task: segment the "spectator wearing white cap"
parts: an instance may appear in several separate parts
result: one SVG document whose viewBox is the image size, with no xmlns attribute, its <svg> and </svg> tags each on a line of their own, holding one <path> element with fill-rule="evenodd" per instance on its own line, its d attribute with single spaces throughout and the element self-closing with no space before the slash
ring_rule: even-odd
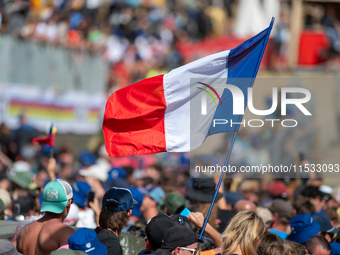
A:
<svg viewBox="0 0 340 255">
<path fill-rule="evenodd" d="M 102 183 L 106 182 L 108 178 L 108 170 L 105 166 L 97 164 L 95 164 L 90 166 L 86 169 L 82 169 L 79 171 L 79 175 L 84 177 L 84 180 L 90 185 L 93 192 L 95 192 L 97 198 L 100 200 L 102 199 L 105 193 L 105 191 L 102 185 Z"/>
</svg>

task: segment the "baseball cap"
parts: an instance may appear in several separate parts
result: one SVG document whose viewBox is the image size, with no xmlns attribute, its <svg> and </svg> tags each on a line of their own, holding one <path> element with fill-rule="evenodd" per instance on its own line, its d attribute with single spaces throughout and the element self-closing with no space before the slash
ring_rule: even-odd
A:
<svg viewBox="0 0 340 255">
<path fill-rule="evenodd" d="M 18 252 L 13 244 L 9 240 L 5 239 L 0 239 L 0 247 L 1 247 L 0 251 L 0 255 L 8 255 L 6 254 L 15 255 L 22 255 L 22 254 Z"/>
<path fill-rule="evenodd" d="M 192 244 L 196 242 L 197 242 L 195 235 L 191 230 L 185 227 L 181 226 L 174 226 L 176 227 L 172 227 L 169 229 L 167 231 L 164 235 L 162 241 L 161 249 L 166 249 L 171 251 L 177 247 L 184 247 Z"/>
<path fill-rule="evenodd" d="M 319 215 L 315 215 L 313 218 L 318 224 L 319 222 L 320 227 L 320 231 L 323 232 L 333 233 L 333 234 L 337 233 L 339 229 L 338 228 L 334 228 L 332 222 L 331 223 L 331 219 L 328 215 L 320 214 Z"/>
<path fill-rule="evenodd" d="M 169 217 L 173 220 L 174 220 L 175 224 L 178 226 L 183 226 L 188 228 L 191 229 L 190 222 L 188 218 L 179 214 L 175 214 Z"/>
<path fill-rule="evenodd" d="M 311 237 L 317 235 L 320 230 L 320 225 L 315 221 L 313 219 L 310 214 L 306 213 L 307 214 L 298 214 L 293 217 L 290 221 L 291 231 L 292 229 L 290 236 L 290 240 L 297 243 L 305 243 Z"/>
<path fill-rule="evenodd" d="M 143 200 L 144 196 L 143 195 L 138 189 L 134 187 L 130 187 L 129 190 L 131 191 L 133 199 L 138 203 L 133 206 L 133 207 L 131 215 L 132 216 L 140 217 L 141 216 L 141 212 L 140 210 Z"/>
<path fill-rule="evenodd" d="M 86 203 L 87 196 L 91 189 L 90 185 L 84 181 L 78 181 L 74 183 L 73 182 L 72 186 L 74 201 L 74 203 L 81 207 L 85 208 L 86 206 L 85 201 Z"/>
<path fill-rule="evenodd" d="M 153 185 L 142 188 L 140 190 L 143 195 L 145 195 L 149 196 L 159 204 L 162 204 L 163 202 L 162 200 L 165 196 L 165 194 L 162 188 L 159 187 L 154 185 Z"/>
<path fill-rule="evenodd" d="M 138 204 L 138 202 L 134 200 L 131 191 L 125 188 L 121 188 L 111 187 L 105 194 L 103 198 L 102 205 L 102 207 L 106 210 L 112 211 L 116 211 L 116 212 L 128 210 L 132 208 L 134 204 Z M 106 206 L 109 204 L 113 204 L 116 206 L 114 207 L 110 207 Z"/>
<path fill-rule="evenodd" d="M 275 196 L 287 196 L 286 184 L 282 181 L 278 180 L 270 184 L 267 188 L 267 190 L 272 192 L 274 195 Z"/>
<path fill-rule="evenodd" d="M 266 227 L 266 228 L 270 228 L 271 224 L 272 224 L 273 216 L 271 212 L 268 208 L 258 207 L 257 206 L 256 211 L 257 215 L 262 219 Z"/>
<path fill-rule="evenodd" d="M 79 175 L 87 177 L 90 177 L 95 178 L 101 181 L 102 182 L 106 182 L 108 178 L 108 175 L 107 170 L 104 166 L 97 164 L 93 165 L 92 165 L 86 169 L 83 169 L 79 170 Z"/>
<path fill-rule="evenodd" d="M 181 212 L 186 206 L 186 201 L 184 197 L 180 194 L 176 192 L 173 192 L 166 196 L 166 197 L 163 202 L 162 208 L 167 207 L 171 213 L 175 214 Z"/>
<path fill-rule="evenodd" d="M 71 188 L 70 184 L 63 180 L 59 179 L 56 180 L 52 181 L 51 181 L 45 186 L 43 192 L 43 196 L 41 208 L 40 212 L 50 212 L 58 214 L 63 212 L 68 202 L 73 196 L 72 188 Z"/>
<path fill-rule="evenodd" d="M 164 235 L 168 229 L 175 226 L 175 222 L 168 216 L 164 214 L 161 214 L 154 217 L 149 220 L 146 226 L 146 235 L 149 242 L 153 250 L 155 250 L 161 247 L 162 241 Z"/>
<path fill-rule="evenodd" d="M 288 220 L 292 219 L 292 218 L 294 214 L 294 208 L 289 203 L 282 199 L 274 199 L 273 202 L 269 208 L 270 211 L 274 214 L 274 213 L 278 213 L 279 218 L 285 218 Z"/>
<path fill-rule="evenodd" d="M 68 239 L 69 248 L 71 249 L 85 252 L 86 254 L 97 255 L 107 255 L 107 247 L 103 244 L 98 241 L 96 232 L 93 230 L 86 228 L 80 228 L 71 235 Z"/>
</svg>

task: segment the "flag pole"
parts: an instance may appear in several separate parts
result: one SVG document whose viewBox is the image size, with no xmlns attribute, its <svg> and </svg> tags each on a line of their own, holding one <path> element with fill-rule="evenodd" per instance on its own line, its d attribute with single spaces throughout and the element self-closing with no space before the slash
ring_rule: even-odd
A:
<svg viewBox="0 0 340 255">
<path fill-rule="evenodd" d="M 54 146 L 52 147 L 51 145 L 50 154 L 50 158 L 53 158 L 54 156 Z"/>
<path fill-rule="evenodd" d="M 199 247 L 209 218 L 213 207 L 220 187 L 224 176 L 224 171 L 222 171 L 218 184 L 216 188 L 214 196 L 208 212 L 208 213 L 201 230 L 197 245 Z M 268 41 L 268 39 L 274 23 L 275 17 L 272 17 L 272 19 L 268 28 L 268 31 L 266 36 L 265 37 L 265 43 L 263 48 L 262 49 L 260 57 L 258 60 L 255 71 L 255 76 L 252 82 L 253 83 L 255 79 L 257 71 L 258 71 L 263 55 L 265 49 Z M 224 166 L 227 166 L 231 153 L 233 146 L 235 142 L 236 138 L 240 125 L 239 123 L 234 133 L 228 152 L 227 157 L 225 161 Z M 242 116 L 241 121 L 243 117 L 244 116 Z M 252 83 L 251 86 L 253 85 Z"/>
<path fill-rule="evenodd" d="M 221 185 L 222 181 L 224 177 L 224 171 L 222 171 L 219 181 L 217 185 L 213 199 L 209 209 L 208 213 L 201 230 L 197 245 L 199 246 L 200 243 L 203 235 L 209 218 L 214 204 Z M 227 166 L 232 150 L 233 147 L 235 142 L 238 131 L 238 127 L 234 132 L 234 134 L 231 141 L 227 156 L 225 161 L 224 166 Z M 238 126 L 239 128 L 239 125 Z"/>
</svg>

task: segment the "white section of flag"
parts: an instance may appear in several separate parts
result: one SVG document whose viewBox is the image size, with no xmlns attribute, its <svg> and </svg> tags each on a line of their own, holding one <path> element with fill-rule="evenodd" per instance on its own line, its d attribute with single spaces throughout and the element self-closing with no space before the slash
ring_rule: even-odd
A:
<svg viewBox="0 0 340 255">
<path fill-rule="evenodd" d="M 163 76 L 163 81 L 164 95 L 167 107 L 166 106 L 164 122 L 165 130 L 166 150 L 169 152 L 183 152 L 192 150 L 194 147 L 198 147 L 206 138 L 210 125 L 212 119 L 215 112 L 216 108 L 210 107 L 211 110 L 208 111 L 208 117 L 202 118 L 203 121 L 197 120 L 199 133 L 194 142 L 197 146 L 190 143 L 190 134 L 191 130 L 190 125 L 190 103 L 192 95 L 190 95 L 190 78 L 200 78 L 202 83 L 206 79 L 227 79 L 228 75 L 227 64 L 227 59 L 230 51 L 228 50 L 219 53 L 213 54 L 175 69 Z M 206 92 L 196 90 L 200 99 L 201 94 Z M 195 109 L 200 112 L 202 109 Z M 207 100 L 210 105 L 212 102 Z M 194 86 L 198 84 L 193 84 Z"/>
</svg>

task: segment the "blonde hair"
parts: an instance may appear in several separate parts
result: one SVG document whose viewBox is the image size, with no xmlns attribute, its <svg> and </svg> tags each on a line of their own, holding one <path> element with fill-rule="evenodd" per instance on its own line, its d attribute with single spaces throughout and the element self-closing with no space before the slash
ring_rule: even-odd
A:
<svg viewBox="0 0 340 255">
<path fill-rule="evenodd" d="M 262 219 L 253 211 L 248 210 L 246 211 L 242 211 L 236 214 L 232 219 L 228 226 L 225 230 L 221 235 L 223 244 L 222 251 L 222 255 L 229 255 L 236 251 L 239 247 L 243 255 L 252 255 L 256 254 L 257 245 L 262 235 L 265 233 L 266 229 Z"/>
</svg>

